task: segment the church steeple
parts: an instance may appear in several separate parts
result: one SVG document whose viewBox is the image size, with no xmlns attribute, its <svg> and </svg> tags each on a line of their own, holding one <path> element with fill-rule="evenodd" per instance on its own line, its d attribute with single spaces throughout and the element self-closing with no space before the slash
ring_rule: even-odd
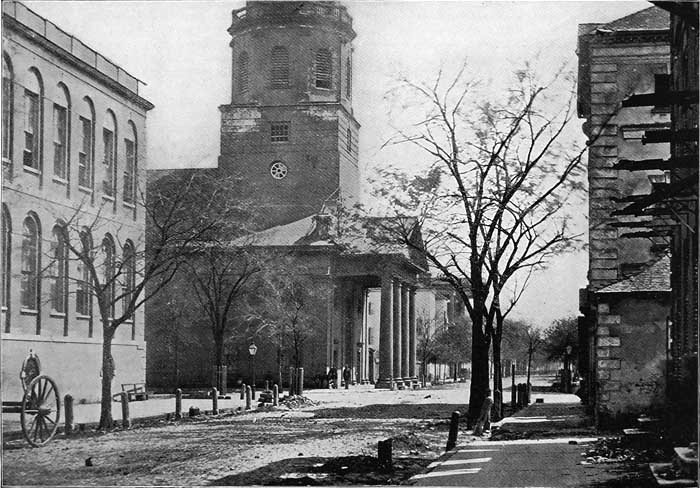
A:
<svg viewBox="0 0 700 488">
<path fill-rule="evenodd" d="M 220 107 L 222 114 L 220 168 L 240 176 L 243 181 L 242 192 L 262 213 L 269 226 L 287 223 L 317 213 L 329 198 L 339 198 L 346 204 L 355 202 L 359 192 L 357 149 L 359 125 L 352 114 L 352 41 L 355 36 L 351 19 L 344 6 L 337 2 L 265 2 L 249 1 L 243 9 L 233 11 L 233 21 L 230 28 L 232 55 L 232 103 Z"/>
</svg>

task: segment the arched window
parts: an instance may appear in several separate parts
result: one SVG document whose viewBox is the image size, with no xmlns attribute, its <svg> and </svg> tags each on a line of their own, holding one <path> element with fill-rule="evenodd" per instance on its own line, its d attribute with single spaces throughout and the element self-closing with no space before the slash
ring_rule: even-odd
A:
<svg viewBox="0 0 700 488">
<path fill-rule="evenodd" d="M 244 51 L 239 55 L 237 72 L 238 74 L 238 91 L 241 93 L 246 93 L 249 89 L 249 57 L 248 53 Z"/>
<path fill-rule="evenodd" d="M 1 253 L 1 276 L 2 292 L 1 298 L 2 311 L 6 314 L 5 319 L 5 332 L 9 332 L 9 315 L 8 308 L 10 301 L 11 267 L 11 236 L 12 229 L 10 216 L 8 207 L 3 202 L 2 206 L 1 233 L 2 244 Z"/>
<path fill-rule="evenodd" d="M 271 59 L 271 88 L 287 88 L 289 85 L 289 57 L 287 49 L 282 46 L 276 46 L 272 48 Z"/>
<path fill-rule="evenodd" d="M 23 162 L 24 166 L 39 170 L 41 169 L 40 153 L 41 151 L 41 131 L 43 115 L 42 116 L 43 85 L 39 73 L 36 69 L 32 68 L 28 74 L 24 92 L 24 110 L 25 116 Z"/>
<path fill-rule="evenodd" d="M 352 63 L 351 58 L 349 55 L 346 61 L 346 97 L 350 100 L 352 93 Z"/>
<path fill-rule="evenodd" d="M 332 85 L 332 59 L 330 51 L 328 49 L 322 48 L 316 53 L 314 70 L 315 76 L 315 84 L 316 88 L 330 89 Z"/>
<path fill-rule="evenodd" d="M 25 218 L 23 225 L 21 276 L 21 296 L 20 301 L 22 308 L 35 311 L 39 309 L 39 302 L 40 256 L 40 228 L 38 220 L 35 215 L 30 215 Z"/>
<path fill-rule="evenodd" d="M 116 180 L 115 176 L 116 172 L 116 143 L 115 145 L 117 127 L 116 123 L 116 119 L 112 111 L 108 110 L 106 114 L 103 129 L 103 186 L 103 195 L 114 198 L 116 194 L 115 184 Z"/>
<path fill-rule="evenodd" d="M 91 285 L 92 281 L 90 273 L 90 267 L 93 262 L 93 242 L 89 230 L 85 229 L 80 234 L 81 248 L 82 246 L 81 255 L 78 264 L 77 270 L 78 274 L 78 281 L 76 293 L 76 311 L 78 315 L 88 316 L 92 316 L 92 302 Z"/>
<path fill-rule="evenodd" d="M 51 243 L 51 256 L 52 260 L 51 267 L 51 300 L 52 310 L 59 313 L 66 313 L 67 284 L 68 252 L 64 229 L 59 225 L 55 225 L 53 231 L 53 239 Z"/>
<path fill-rule="evenodd" d="M 2 160 L 8 162 L 12 160 L 13 110 L 14 78 L 11 62 L 7 53 L 3 52 L 2 55 Z"/>
<path fill-rule="evenodd" d="M 58 88 L 58 95 L 53 107 L 53 124 L 54 132 L 53 136 L 54 154 L 54 175 L 62 180 L 66 180 L 68 176 L 69 138 L 68 136 L 70 132 L 68 114 L 70 111 L 70 101 L 68 89 L 63 83 L 59 83 Z"/>
<path fill-rule="evenodd" d="M 131 120 L 128 122 L 129 128 L 124 140 L 125 148 L 125 164 L 123 178 L 123 201 L 132 204 L 135 200 L 137 181 L 137 132 L 134 124 Z"/>
<path fill-rule="evenodd" d="M 81 105 L 79 118 L 80 122 L 80 139 L 78 176 L 79 186 L 88 189 L 92 189 L 93 173 L 94 147 L 94 108 L 91 100 L 86 96 Z"/>
<path fill-rule="evenodd" d="M 129 309 L 133 296 L 135 285 L 136 261 L 135 249 L 132 241 L 127 241 L 124 246 L 123 251 L 122 278 L 121 282 L 122 288 L 121 293 L 122 311 L 122 315 L 127 316 L 127 320 L 132 322 L 132 340 L 135 340 L 135 330 L 133 310 L 131 312 Z"/>
<path fill-rule="evenodd" d="M 107 306 L 109 307 L 109 317 L 113 319 L 115 310 L 115 245 L 111 235 L 107 234 L 103 239 L 102 244 L 103 266 L 102 286 L 105 294 L 104 298 L 107 302 Z"/>
</svg>

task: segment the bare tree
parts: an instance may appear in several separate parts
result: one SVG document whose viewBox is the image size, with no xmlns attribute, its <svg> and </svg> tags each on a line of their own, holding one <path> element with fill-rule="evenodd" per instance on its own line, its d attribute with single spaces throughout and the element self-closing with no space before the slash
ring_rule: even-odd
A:
<svg viewBox="0 0 700 488">
<path fill-rule="evenodd" d="M 144 236 L 143 227 L 128 228 L 124 225 L 115 227 L 104 206 L 94 213 L 86 204 L 72 209 L 58 221 L 61 246 L 65 247 L 66 255 L 79 263 L 76 297 L 79 309 L 91 307 L 92 297 L 96 298 L 98 315 L 102 326 L 102 364 L 100 429 L 112 428 L 112 383 L 116 366 L 112 354 L 112 343 L 118 328 L 123 324 L 133 322 L 136 311 L 157 294 L 172 280 L 179 268 L 194 248 L 221 224 L 226 215 L 218 210 L 219 190 L 190 175 L 183 175 L 175 180 L 170 175 L 151 191 L 147 201 L 144 192 L 137 198 L 136 211 L 146 217 L 146 232 Z M 105 235 L 101 241 L 93 241 L 93 236 Z M 192 211 L 195 201 L 198 211 Z"/>
<path fill-rule="evenodd" d="M 323 309 L 322 305 L 323 301 L 317 286 L 304 268 L 294 264 L 292 260 L 283 257 L 268 265 L 264 278 L 264 293 L 261 293 L 257 305 L 250 313 L 264 325 L 258 332 L 266 334 L 270 342 L 277 347 L 278 382 L 281 386 L 283 361 L 286 355 L 295 369 L 302 367 L 304 359 L 303 353 L 306 342 L 319 323 L 319 312 Z"/>
<path fill-rule="evenodd" d="M 493 345 L 494 389 L 501 390 L 500 357 L 504 321 L 522 294 L 533 272 L 544 267 L 549 258 L 573 245 L 577 240 L 567 227 L 567 202 L 569 197 L 582 188 L 582 159 L 585 149 L 573 147 L 566 141 L 565 130 L 573 116 L 574 89 L 570 77 L 558 75 L 547 84 L 540 84 L 530 67 L 516 71 L 512 86 L 500 97 L 479 91 L 476 83 L 467 79 L 465 64 L 455 76 L 446 80 L 441 71 L 432 84 L 416 83 L 405 78 L 391 94 L 403 101 L 401 117 L 413 119 L 387 145 L 410 144 L 430 160 L 425 171 L 417 173 L 391 168 L 380 171 L 375 193 L 398 215 L 411 217 L 386 220 L 398 240 L 420 252 L 452 285 L 464 303 L 472 322 L 472 378 L 468 418 L 470 423 L 477 417 L 488 386 L 488 349 Z M 416 225 L 420 226 L 424 240 L 410 239 Z"/>
</svg>

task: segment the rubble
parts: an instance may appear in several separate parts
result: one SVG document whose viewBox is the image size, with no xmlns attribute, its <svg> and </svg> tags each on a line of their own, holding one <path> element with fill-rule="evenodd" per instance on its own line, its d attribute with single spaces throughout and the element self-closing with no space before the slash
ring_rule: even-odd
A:
<svg viewBox="0 0 700 488">
<path fill-rule="evenodd" d="M 301 409 L 301 408 L 318 405 L 319 403 L 310 399 L 310 398 L 300 395 L 295 395 L 291 396 L 287 396 L 279 400 L 280 406 L 283 406 L 291 410 Z"/>
</svg>

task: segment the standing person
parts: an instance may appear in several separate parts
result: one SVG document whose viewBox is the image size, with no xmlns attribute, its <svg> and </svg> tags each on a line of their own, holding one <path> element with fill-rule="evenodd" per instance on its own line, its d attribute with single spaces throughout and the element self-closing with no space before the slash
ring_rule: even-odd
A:
<svg viewBox="0 0 700 488">
<path fill-rule="evenodd" d="M 349 369 L 346 365 L 343 371 L 343 377 L 345 384 L 345 389 L 348 389 L 349 387 L 349 383 L 351 378 L 351 374 Z"/>
<path fill-rule="evenodd" d="M 473 434 L 477 436 L 481 436 L 484 430 L 490 430 L 490 421 L 491 409 L 494 402 L 492 396 L 492 390 L 488 389 L 486 393 L 486 398 L 485 398 L 481 408 L 479 417 L 477 421 L 474 429 Z"/>
</svg>

